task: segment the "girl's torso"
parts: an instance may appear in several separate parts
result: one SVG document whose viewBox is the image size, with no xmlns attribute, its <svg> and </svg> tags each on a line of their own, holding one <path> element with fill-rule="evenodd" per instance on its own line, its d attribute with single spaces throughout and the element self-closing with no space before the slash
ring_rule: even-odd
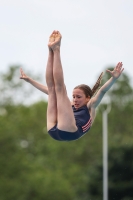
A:
<svg viewBox="0 0 133 200">
<path fill-rule="evenodd" d="M 92 124 L 92 119 L 91 119 L 89 111 L 86 105 L 81 107 L 82 108 L 75 109 L 75 108 L 72 104 L 72 107 L 74 115 L 76 122 L 76 126 L 77 124 L 78 129 L 84 133 L 88 131 L 90 128 Z"/>
<path fill-rule="evenodd" d="M 69 141 L 76 140 L 80 138 L 90 129 L 92 122 L 87 106 L 85 105 L 78 109 L 74 109 L 76 108 L 73 106 L 72 107 L 76 123 L 78 129 L 77 131 L 73 133 L 64 131 L 57 128 L 57 124 L 51 129 L 47 132 L 52 136 L 50 137 L 54 138 L 55 140 L 62 141 Z"/>
</svg>

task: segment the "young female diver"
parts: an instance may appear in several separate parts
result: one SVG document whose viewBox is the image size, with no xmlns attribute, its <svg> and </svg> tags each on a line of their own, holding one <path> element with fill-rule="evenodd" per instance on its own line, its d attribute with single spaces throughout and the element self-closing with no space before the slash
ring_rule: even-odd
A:
<svg viewBox="0 0 133 200">
<path fill-rule="evenodd" d="M 84 135 L 90 128 L 95 118 L 95 110 L 101 101 L 104 95 L 111 87 L 116 81 L 124 70 L 122 67 L 122 62 L 119 62 L 116 66 L 113 71 L 108 70 L 106 71 L 110 73 L 111 77 L 98 91 L 96 94 L 97 90 L 99 87 L 102 76 L 101 74 L 92 90 L 89 86 L 82 84 L 75 87 L 73 91 L 73 102 L 71 103 L 67 95 L 66 88 L 64 82 L 63 72 L 60 55 L 60 46 L 62 37 L 59 31 L 54 31 L 50 36 L 48 46 L 49 52 L 46 70 L 46 80 L 47 86 L 42 85 L 29 77 L 24 73 L 22 69 L 20 69 L 21 75 L 20 79 L 23 79 L 31 84 L 35 87 L 43 92 L 48 95 L 47 121 L 47 129 L 50 136 L 56 140 L 63 141 L 69 141 L 78 139 Z M 92 96 L 96 93 L 95 97 Z"/>
</svg>

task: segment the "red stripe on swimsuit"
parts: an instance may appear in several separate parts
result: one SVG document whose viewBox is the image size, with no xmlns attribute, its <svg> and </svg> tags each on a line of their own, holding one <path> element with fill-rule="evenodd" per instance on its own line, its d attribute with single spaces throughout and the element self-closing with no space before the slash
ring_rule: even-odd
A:
<svg viewBox="0 0 133 200">
<path fill-rule="evenodd" d="M 92 123 L 92 119 L 90 118 L 88 122 L 83 126 L 82 127 L 83 132 L 85 132 L 91 127 Z"/>
</svg>

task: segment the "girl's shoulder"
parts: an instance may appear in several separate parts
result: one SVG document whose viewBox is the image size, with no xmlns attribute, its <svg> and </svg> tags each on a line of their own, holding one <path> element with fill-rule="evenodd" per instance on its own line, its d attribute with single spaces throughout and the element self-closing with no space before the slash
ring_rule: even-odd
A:
<svg viewBox="0 0 133 200">
<path fill-rule="evenodd" d="M 92 108 L 94 100 L 94 97 L 92 97 L 87 104 L 87 108 L 90 110 Z"/>
<path fill-rule="evenodd" d="M 92 121 L 93 124 L 96 114 L 96 110 L 95 107 L 93 103 L 94 103 L 94 98 L 93 96 L 87 104 L 87 107 L 91 117 Z"/>
</svg>

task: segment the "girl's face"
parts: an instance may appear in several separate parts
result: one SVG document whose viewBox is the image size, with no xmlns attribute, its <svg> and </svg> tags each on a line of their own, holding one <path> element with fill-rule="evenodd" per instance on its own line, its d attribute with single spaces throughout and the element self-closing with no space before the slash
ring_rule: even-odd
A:
<svg viewBox="0 0 133 200">
<path fill-rule="evenodd" d="M 76 109 L 77 109 L 85 105 L 87 105 L 87 104 L 90 99 L 90 97 L 86 97 L 85 92 L 84 94 L 83 90 L 77 88 L 73 90 L 73 104 Z"/>
</svg>

